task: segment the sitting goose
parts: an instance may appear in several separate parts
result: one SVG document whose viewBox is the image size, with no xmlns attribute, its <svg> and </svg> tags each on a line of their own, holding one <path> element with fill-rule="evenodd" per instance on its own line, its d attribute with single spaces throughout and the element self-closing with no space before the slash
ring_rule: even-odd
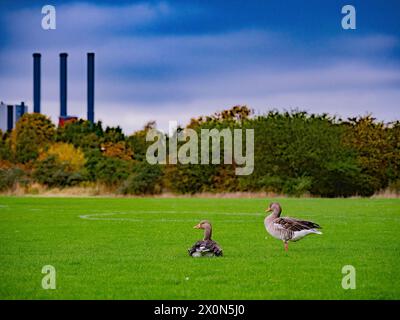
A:
<svg viewBox="0 0 400 320">
<path fill-rule="evenodd" d="M 264 223 L 266 230 L 275 238 L 282 240 L 284 243 L 286 252 L 288 249 L 288 241 L 297 241 L 309 234 L 322 234 L 321 232 L 315 229 L 321 228 L 319 225 L 313 222 L 300 220 L 292 218 L 286 217 L 280 217 L 282 211 L 281 207 L 279 203 L 271 203 L 266 211 L 267 212 L 273 212 L 265 218 Z"/>
<path fill-rule="evenodd" d="M 200 257 L 205 256 L 209 257 L 216 256 L 222 256 L 222 250 L 219 246 L 215 241 L 211 240 L 212 230 L 212 225 L 206 220 L 204 220 L 192 228 L 200 229 L 204 229 L 204 239 L 196 242 L 191 249 L 188 250 L 190 256 L 195 257 Z"/>
</svg>

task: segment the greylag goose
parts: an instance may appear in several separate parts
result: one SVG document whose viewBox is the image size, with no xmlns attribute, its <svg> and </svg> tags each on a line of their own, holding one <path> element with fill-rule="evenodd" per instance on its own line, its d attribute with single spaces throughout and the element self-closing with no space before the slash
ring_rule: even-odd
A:
<svg viewBox="0 0 400 320">
<path fill-rule="evenodd" d="M 195 257 L 200 257 L 205 256 L 209 257 L 214 256 L 222 256 L 222 250 L 216 242 L 211 239 L 212 231 L 212 225 L 206 220 L 204 220 L 192 228 L 199 229 L 204 229 L 204 236 L 203 240 L 197 241 L 188 251 L 190 256 Z"/>
<path fill-rule="evenodd" d="M 295 219 L 296 218 L 284 217 L 280 217 L 282 211 L 281 207 L 279 203 L 271 203 L 265 212 L 273 212 L 265 218 L 264 223 L 265 227 L 269 234 L 275 238 L 283 241 L 286 252 L 288 249 L 288 241 L 297 241 L 310 234 L 322 234 L 321 232 L 315 229 L 321 228 L 319 225 L 313 222 Z"/>
</svg>

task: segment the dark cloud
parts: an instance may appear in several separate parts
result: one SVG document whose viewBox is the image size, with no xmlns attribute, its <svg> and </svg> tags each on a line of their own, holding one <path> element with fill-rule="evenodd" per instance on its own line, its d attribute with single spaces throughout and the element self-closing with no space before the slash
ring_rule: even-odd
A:
<svg viewBox="0 0 400 320">
<path fill-rule="evenodd" d="M 157 120 L 162 128 L 166 129 L 168 120 L 178 120 L 182 125 L 193 116 L 210 113 L 237 104 L 247 104 L 260 112 L 273 108 L 288 109 L 296 107 L 314 112 L 325 112 L 347 116 L 372 112 L 382 120 L 395 120 L 399 101 L 400 67 L 398 63 L 399 37 L 396 33 L 379 30 L 353 33 L 334 32 L 318 29 L 302 30 L 299 37 L 298 19 L 290 26 L 285 18 L 263 23 L 253 4 L 243 8 L 243 22 L 236 4 L 226 14 L 218 1 L 214 7 L 199 3 L 191 7 L 187 3 L 180 6 L 175 2 L 150 2 L 117 5 L 107 3 L 57 3 L 57 30 L 45 31 L 40 28 L 40 11 L 35 7 L 10 8 L 5 15 L 4 39 L 0 50 L 0 99 L 9 102 L 26 101 L 32 106 L 32 52 L 42 52 L 43 111 L 56 119 L 58 112 L 58 53 L 68 51 L 69 113 L 86 117 L 86 51 L 96 52 L 96 117 L 111 125 L 120 125 L 129 132 L 142 126 L 146 121 Z M 216 29 L 208 24 L 219 16 L 230 27 Z M 338 19 L 336 28 L 340 28 L 340 15 L 331 12 L 330 19 Z M 236 28 L 232 23 L 233 12 L 237 13 L 238 22 Z M 253 11 L 255 23 L 248 21 Z M 183 32 L 183 25 L 193 26 Z M 327 15 L 326 9 L 320 9 L 322 15 Z M 311 26 L 313 22 L 307 21 L 304 26 Z M 25 23 L 13 24 L 17 19 Z M 214 22 L 221 26 L 221 21 Z"/>
</svg>

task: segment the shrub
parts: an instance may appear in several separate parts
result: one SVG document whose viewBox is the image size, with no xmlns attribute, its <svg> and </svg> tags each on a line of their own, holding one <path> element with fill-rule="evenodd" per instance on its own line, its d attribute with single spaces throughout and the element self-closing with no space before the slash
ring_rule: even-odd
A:
<svg viewBox="0 0 400 320">
<path fill-rule="evenodd" d="M 303 176 L 303 177 L 288 179 L 285 183 L 282 190 L 284 194 L 296 196 L 300 196 L 309 193 L 310 190 L 312 185 L 312 181 L 313 181 L 311 177 Z"/>
<path fill-rule="evenodd" d="M 9 168 L 7 169 L 0 169 L 0 191 L 2 191 L 11 190 L 15 188 L 18 183 L 25 184 L 27 184 L 28 181 L 25 175 L 24 171 L 18 168 Z"/>
<path fill-rule="evenodd" d="M 395 181 L 394 181 L 390 183 L 388 188 L 389 188 L 390 191 L 395 193 L 400 194 L 400 179 Z"/>
<path fill-rule="evenodd" d="M 121 159 L 116 158 L 102 157 L 98 161 L 95 165 L 95 176 L 96 180 L 105 184 L 109 186 L 118 186 L 123 181 L 128 178 L 129 174 L 131 173 L 130 169 L 132 163 Z"/>
<path fill-rule="evenodd" d="M 133 173 L 124 181 L 119 190 L 120 193 L 125 194 L 133 194 L 137 195 L 144 194 L 155 194 L 161 192 L 161 180 L 163 172 L 159 165 L 151 165 L 146 162 L 142 162 L 135 165 L 133 169 Z"/>
<path fill-rule="evenodd" d="M 7 133 L 3 133 L 0 129 L 0 160 L 10 161 L 13 160 L 12 157 L 12 153 L 11 148 L 9 134 Z"/>
<path fill-rule="evenodd" d="M 85 175 L 81 172 L 71 172 L 68 167 L 68 164 L 64 163 L 60 163 L 55 156 L 50 156 L 41 161 L 36 164 L 36 168 L 33 175 L 35 180 L 40 183 L 49 187 L 64 187 L 76 185 L 85 180 Z"/>
<path fill-rule="evenodd" d="M 170 167 L 167 171 L 168 178 L 172 191 L 179 193 L 186 194 L 191 194 L 205 192 L 209 191 L 213 191 L 213 180 L 216 173 L 216 166 L 212 165 L 197 165 L 187 164 L 183 165 L 179 164 L 174 166 L 168 166 Z"/>
</svg>

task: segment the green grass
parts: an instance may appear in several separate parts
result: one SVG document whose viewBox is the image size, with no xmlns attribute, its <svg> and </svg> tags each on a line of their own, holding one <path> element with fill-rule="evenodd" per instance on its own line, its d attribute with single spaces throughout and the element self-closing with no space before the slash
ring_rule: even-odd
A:
<svg viewBox="0 0 400 320">
<path fill-rule="evenodd" d="M 400 299 L 399 269 L 400 257 L 400 199 L 279 199 L 285 215 L 313 220 L 323 226 L 323 236 L 312 235 L 296 243 L 289 243 L 289 252 L 285 252 L 281 242 L 268 236 L 263 226 L 264 212 L 269 199 L 179 199 L 61 198 L 0 197 L 0 299 Z M 214 239 L 224 248 L 224 257 L 196 259 L 187 256 L 187 249 L 202 236 L 202 232 L 191 227 L 201 219 L 208 219 L 213 223 Z M 44 265 L 53 265 L 57 272 L 57 290 L 44 290 L 41 286 L 42 276 L 41 270 Z M 344 265 L 353 265 L 356 269 L 356 290 L 344 290 L 341 286 L 342 276 L 341 270 Z M 81 215 L 87 215 L 98 220 L 82 219 Z"/>
</svg>

